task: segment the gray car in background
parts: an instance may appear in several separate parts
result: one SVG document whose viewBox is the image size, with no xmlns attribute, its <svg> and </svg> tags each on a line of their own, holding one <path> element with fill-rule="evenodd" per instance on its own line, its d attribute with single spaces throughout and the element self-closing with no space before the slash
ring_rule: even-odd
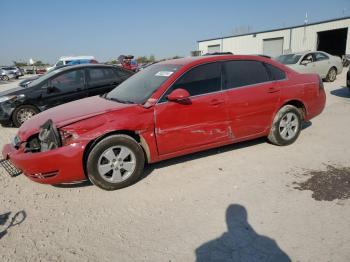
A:
<svg viewBox="0 0 350 262">
<path fill-rule="evenodd" d="M 6 81 L 7 81 L 11 79 L 16 78 L 16 75 L 10 71 L 4 70 L 0 68 L 0 79 Z"/>
<path fill-rule="evenodd" d="M 291 54 L 282 55 L 276 58 L 277 61 L 288 66 L 294 70 L 301 73 L 315 73 L 319 74 L 321 78 L 327 81 L 332 82 L 336 79 L 336 75 L 341 73 L 343 69 L 342 61 L 340 57 L 334 56 L 322 51 L 317 51 L 313 52 L 307 52 Z"/>
<path fill-rule="evenodd" d="M 23 72 L 20 69 L 20 68 L 14 66 L 12 67 L 2 67 L 1 69 L 14 74 L 17 79 L 21 76 L 23 76 Z"/>
</svg>

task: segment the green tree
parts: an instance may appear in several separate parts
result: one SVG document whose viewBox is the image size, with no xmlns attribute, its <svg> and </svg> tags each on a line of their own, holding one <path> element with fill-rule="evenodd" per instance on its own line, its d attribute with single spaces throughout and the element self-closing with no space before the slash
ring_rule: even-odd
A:
<svg viewBox="0 0 350 262">
<path fill-rule="evenodd" d="M 148 62 L 152 62 L 151 63 L 155 62 L 155 57 L 152 53 L 149 58 Z"/>
<path fill-rule="evenodd" d="M 13 61 L 14 65 L 20 67 L 29 65 L 25 62 L 21 62 Z"/>
</svg>

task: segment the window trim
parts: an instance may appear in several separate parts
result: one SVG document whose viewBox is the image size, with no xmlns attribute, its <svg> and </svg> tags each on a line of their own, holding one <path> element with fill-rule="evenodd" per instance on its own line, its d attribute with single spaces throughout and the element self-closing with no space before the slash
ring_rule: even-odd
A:
<svg viewBox="0 0 350 262">
<path fill-rule="evenodd" d="M 267 68 L 266 64 L 268 64 L 275 67 L 280 70 L 282 70 L 285 74 L 285 78 L 280 80 L 271 80 L 263 82 L 247 85 L 245 85 L 237 87 L 225 89 L 222 90 L 225 91 L 236 90 L 241 88 L 252 87 L 268 83 L 279 82 L 288 80 L 288 78 L 287 73 L 283 70 L 271 64 L 264 61 L 249 59 L 243 59 L 241 60 L 225 60 L 224 62 L 241 61 L 249 61 L 258 62 L 262 63 L 263 66 L 267 72 L 269 78 L 272 78 L 271 71 Z M 226 78 L 226 72 L 223 72 L 223 74 Z M 224 63 L 223 62 L 223 67 L 222 68 L 224 67 Z M 222 86 L 223 88 L 223 85 Z"/>
<path fill-rule="evenodd" d="M 218 60 L 220 61 L 208 62 L 193 66 L 184 72 L 174 80 L 171 84 L 163 93 L 158 100 L 156 104 L 162 104 L 170 102 L 165 98 L 166 99 L 165 101 L 161 101 L 165 96 L 169 89 L 171 89 L 178 80 L 184 75 L 192 70 L 201 66 L 204 66 L 210 64 L 218 63 L 220 67 L 220 79 L 221 77 L 220 86 L 220 90 L 218 91 L 208 93 L 192 96 L 190 96 L 190 98 L 194 98 L 210 94 L 220 93 L 226 90 L 223 90 L 223 63 L 225 60 Z M 228 60 L 227 61 L 235 61 L 233 60 Z"/>
<path fill-rule="evenodd" d="M 84 76 L 84 81 L 82 90 L 86 90 L 87 88 L 87 74 L 84 68 L 76 68 L 72 69 L 63 71 L 58 74 L 53 76 L 45 81 L 46 84 L 47 82 L 47 86 L 51 86 L 52 84 L 52 80 L 66 73 L 69 73 L 75 71 L 81 70 L 83 72 Z M 65 93 L 67 93 L 66 91 Z"/>
</svg>

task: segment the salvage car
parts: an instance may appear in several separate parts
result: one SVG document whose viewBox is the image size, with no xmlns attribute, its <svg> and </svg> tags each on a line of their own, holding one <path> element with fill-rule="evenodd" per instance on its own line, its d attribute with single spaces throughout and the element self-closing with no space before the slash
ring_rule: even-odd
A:
<svg viewBox="0 0 350 262">
<path fill-rule="evenodd" d="M 39 183 L 50 184 L 70 183 L 89 179 L 95 185 L 106 190 L 115 190 L 131 185 L 143 175 L 144 165 L 179 156 L 254 138 L 267 137 L 271 143 L 281 146 L 289 145 L 296 141 L 302 128 L 302 122 L 307 121 L 321 113 L 324 108 L 326 99 L 323 83 L 317 74 L 301 74 L 273 60 L 258 56 L 221 55 L 219 56 L 195 57 L 164 61 L 150 66 L 139 72 L 105 95 L 92 97 L 53 108 L 34 117 L 22 125 L 12 143 L 4 146 L 3 151 L 4 163 L 23 172 L 28 178 Z"/>
<path fill-rule="evenodd" d="M 84 65 L 69 66 L 63 67 L 52 71 L 46 74 L 24 86 L 0 92 L 0 124 L 5 125 L 14 124 L 17 128 L 27 120 L 38 113 L 58 105 L 86 97 L 102 94 L 110 91 L 134 73 L 123 68 L 104 65 L 92 64 L 82 64 Z"/>
<path fill-rule="evenodd" d="M 327 80 L 325 81 L 331 82 L 335 81 L 337 75 L 342 73 L 343 68 L 342 61 L 340 57 L 334 56 L 322 51 L 315 52 L 307 52 L 294 54 L 290 54 L 282 55 L 276 58 L 277 61 L 288 66 L 293 69 L 301 73 L 315 73 L 319 74 L 321 78 Z"/>
</svg>

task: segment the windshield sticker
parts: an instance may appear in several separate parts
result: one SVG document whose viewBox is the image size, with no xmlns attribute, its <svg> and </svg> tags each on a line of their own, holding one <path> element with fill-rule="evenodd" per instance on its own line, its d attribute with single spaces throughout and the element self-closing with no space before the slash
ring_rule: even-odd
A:
<svg viewBox="0 0 350 262">
<path fill-rule="evenodd" d="M 168 77 L 172 75 L 174 73 L 170 71 L 159 71 L 159 72 L 155 74 L 155 76 L 159 76 Z"/>
</svg>

